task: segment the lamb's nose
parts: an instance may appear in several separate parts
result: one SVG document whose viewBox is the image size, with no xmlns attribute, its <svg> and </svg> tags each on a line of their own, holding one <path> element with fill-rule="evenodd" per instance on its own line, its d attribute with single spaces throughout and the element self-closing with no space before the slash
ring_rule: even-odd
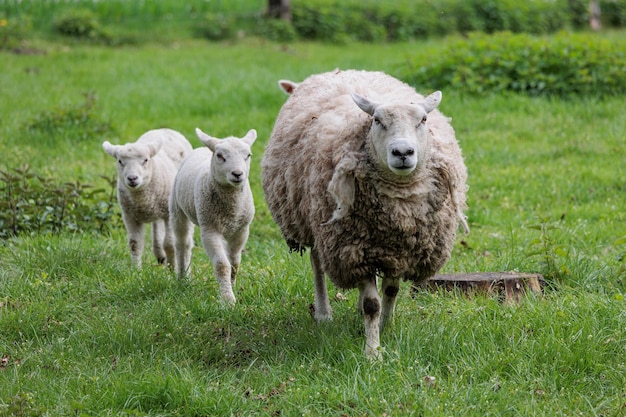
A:
<svg viewBox="0 0 626 417">
<path fill-rule="evenodd" d="M 243 177 L 243 172 L 241 171 L 233 171 L 232 174 L 236 179 L 241 179 L 242 175 Z"/>
<path fill-rule="evenodd" d="M 132 184 L 136 183 L 139 177 L 136 175 L 132 175 L 127 177 L 128 182 Z"/>
</svg>

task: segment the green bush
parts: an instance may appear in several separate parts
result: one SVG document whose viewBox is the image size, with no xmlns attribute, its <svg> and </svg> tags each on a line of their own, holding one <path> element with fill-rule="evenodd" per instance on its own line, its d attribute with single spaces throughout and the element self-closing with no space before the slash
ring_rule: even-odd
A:
<svg viewBox="0 0 626 417">
<path fill-rule="evenodd" d="M 221 13 L 208 13 L 196 24 L 196 34 L 201 37 L 214 41 L 224 40 L 232 38 L 234 35 L 234 19 L 231 17 Z"/>
<path fill-rule="evenodd" d="M 27 33 L 30 31 L 31 24 L 29 19 L 25 18 L 7 18 L 0 14 L 0 50 L 17 50 L 21 48 L 26 40 Z"/>
<path fill-rule="evenodd" d="M 121 220 L 116 197 L 116 177 L 103 177 L 108 183 L 108 190 L 104 188 L 93 189 L 90 185 L 84 184 L 79 181 L 62 183 L 58 183 L 53 179 L 37 175 L 31 172 L 27 165 L 23 167 L 0 172 L 0 238 L 4 239 L 22 234 L 57 233 L 64 231 L 91 231 L 105 234 L 113 227 L 119 226 Z"/>
<path fill-rule="evenodd" d="M 64 36 L 82 40 L 88 40 L 98 42 L 110 42 L 113 38 L 101 25 L 96 14 L 92 10 L 81 8 L 70 8 L 65 10 L 54 20 L 53 27 L 56 33 Z"/>
<path fill-rule="evenodd" d="M 404 79 L 415 85 L 426 86 L 430 89 L 451 89 L 471 94 L 509 91 L 526 93 L 532 95 L 554 95 L 561 96 L 584 95 L 597 96 L 626 94 L 626 77 L 622 76 L 626 64 L 626 42 L 616 43 L 597 38 L 592 34 L 574 34 L 560 33 L 549 38 L 507 32 L 493 35 L 477 34 L 450 43 L 427 63 L 409 61 L 403 75 Z"/>
<path fill-rule="evenodd" d="M 279 19 L 263 19 L 258 24 L 257 34 L 267 39 L 278 42 L 290 42 L 294 41 L 299 37 L 293 25 L 287 21 Z"/>
</svg>

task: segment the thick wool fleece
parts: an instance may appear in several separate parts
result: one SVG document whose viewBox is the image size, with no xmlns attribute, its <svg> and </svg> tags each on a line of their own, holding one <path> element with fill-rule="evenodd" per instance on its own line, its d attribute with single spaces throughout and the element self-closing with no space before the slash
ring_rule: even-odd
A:
<svg viewBox="0 0 626 417">
<path fill-rule="evenodd" d="M 281 109 L 262 161 L 262 184 L 270 211 L 292 250 L 315 247 L 318 251 L 322 269 L 337 287 L 354 288 L 362 281 L 378 274 L 419 282 L 435 274 L 449 259 L 466 199 L 467 171 L 449 119 L 435 109 L 428 116 L 428 125 L 432 142 L 430 158 L 408 176 L 401 177 L 393 174 L 385 167 L 379 167 L 371 156 L 371 145 L 366 140 L 373 118 L 357 106 L 349 94 L 354 92 L 380 103 L 420 103 L 425 99 L 409 86 L 383 73 L 350 70 L 331 72 L 312 76 L 300 83 Z M 353 202 L 342 208 L 340 195 L 344 195 L 354 195 Z M 351 179 L 344 184 L 340 180 L 329 186 L 334 175 Z"/>
</svg>

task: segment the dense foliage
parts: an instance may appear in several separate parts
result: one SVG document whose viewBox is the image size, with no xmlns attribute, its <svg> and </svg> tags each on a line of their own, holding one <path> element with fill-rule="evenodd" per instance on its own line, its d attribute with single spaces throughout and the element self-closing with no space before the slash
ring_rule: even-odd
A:
<svg viewBox="0 0 626 417">
<path fill-rule="evenodd" d="M 292 5 L 293 22 L 276 23 L 265 15 L 266 1 L 260 0 L 178 2 L 173 0 L 134 2 L 119 0 L 97 1 L 88 0 L 36 1 L 0 0 L 0 16 L 6 23 L 0 27 L 0 47 L 6 44 L 7 28 L 17 31 L 19 26 L 15 22 L 31 21 L 37 30 L 112 44 L 129 43 L 159 38 L 172 29 L 214 40 L 231 38 L 237 33 L 247 33 L 285 42 L 301 38 L 343 43 L 352 40 L 369 42 L 382 41 L 398 41 L 457 33 L 510 31 L 538 34 L 552 33 L 564 29 L 580 29 L 588 26 L 589 19 L 588 0 L 538 0 L 527 2 L 512 0 L 426 0 L 383 2 L 371 0 L 293 0 Z M 626 23 L 626 0 L 599 0 L 604 27 L 623 27 Z M 154 31 L 150 28 L 158 26 L 167 30 Z"/>
<path fill-rule="evenodd" d="M 618 95 L 626 93 L 626 79 L 623 75 L 626 67 L 626 42 L 611 41 L 588 35 L 562 33 L 549 37 L 540 37 L 524 34 L 499 33 L 492 35 L 476 34 L 447 43 L 444 49 L 426 61 L 422 58 L 408 61 L 404 73 L 404 78 L 415 85 L 425 85 L 440 89 L 444 88 L 474 94 L 509 91 L 525 93 L 532 95 L 556 95 L 561 96 L 584 95 L 593 96 Z"/>
</svg>

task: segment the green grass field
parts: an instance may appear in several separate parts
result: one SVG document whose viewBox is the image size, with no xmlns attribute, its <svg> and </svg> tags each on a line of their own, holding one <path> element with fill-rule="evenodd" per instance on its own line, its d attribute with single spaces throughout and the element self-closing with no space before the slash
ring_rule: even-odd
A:
<svg viewBox="0 0 626 417">
<path fill-rule="evenodd" d="M 242 135 L 252 127 L 260 133 L 254 146 L 251 179 L 257 209 L 235 293 L 239 302 L 233 310 L 221 307 L 211 265 L 199 244 L 194 250 L 194 278 L 180 283 L 170 271 L 156 266 L 148 248 L 141 272 L 131 268 L 123 229 L 109 236 L 64 233 L 58 236 L 21 236 L 0 242 L 0 416 L 206 416 L 223 415 L 400 416 L 626 416 L 626 167 L 626 111 L 622 97 L 601 100 L 586 98 L 563 100 L 517 96 L 470 97 L 444 90 L 441 110 L 452 118 L 469 169 L 469 236 L 461 236 L 445 272 L 514 271 L 543 273 L 549 284 L 543 297 L 527 296 L 520 305 L 508 306 L 493 297 L 422 291 L 411 297 L 407 284 L 402 287 L 394 324 L 383 333 L 384 362 L 370 364 L 364 357 L 363 321 L 356 313 L 356 291 L 333 298 L 334 320 L 319 327 L 308 313 L 314 289 L 307 255 L 290 254 L 269 214 L 260 185 L 260 160 L 278 110 L 287 97 L 277 87 L 278 78 L 300 80 L 310 74 L 340 68 L 384 70 L 394 76 L 408 56 L 428 60 L 446 40 L 379 45 L 335 46 L 301 42 L 285 46 L 252 38 L 226 44 L 195 41 L 116 48 L 43 43 L 46 54 L 30 55 L 0 54 L 0 170 L 27 164 L 35 172 L 67 180 L 77 179 L 97 185 L 115 172 L 114 161 L 100 149 L 103 140 L 125 144 L 151 128 L 168 127 L 181 131 L 198 147 L 193 131 L 196 126 L 215 136 Z M 68 136 L 55 123 L 85 103 L 85 93 L 97 98 L 90 113 L 94 123 L 109 126 L 90 135 Z M 429 85 L 419 85 L 417 90 L 430 93 Z"/>
</svg>

